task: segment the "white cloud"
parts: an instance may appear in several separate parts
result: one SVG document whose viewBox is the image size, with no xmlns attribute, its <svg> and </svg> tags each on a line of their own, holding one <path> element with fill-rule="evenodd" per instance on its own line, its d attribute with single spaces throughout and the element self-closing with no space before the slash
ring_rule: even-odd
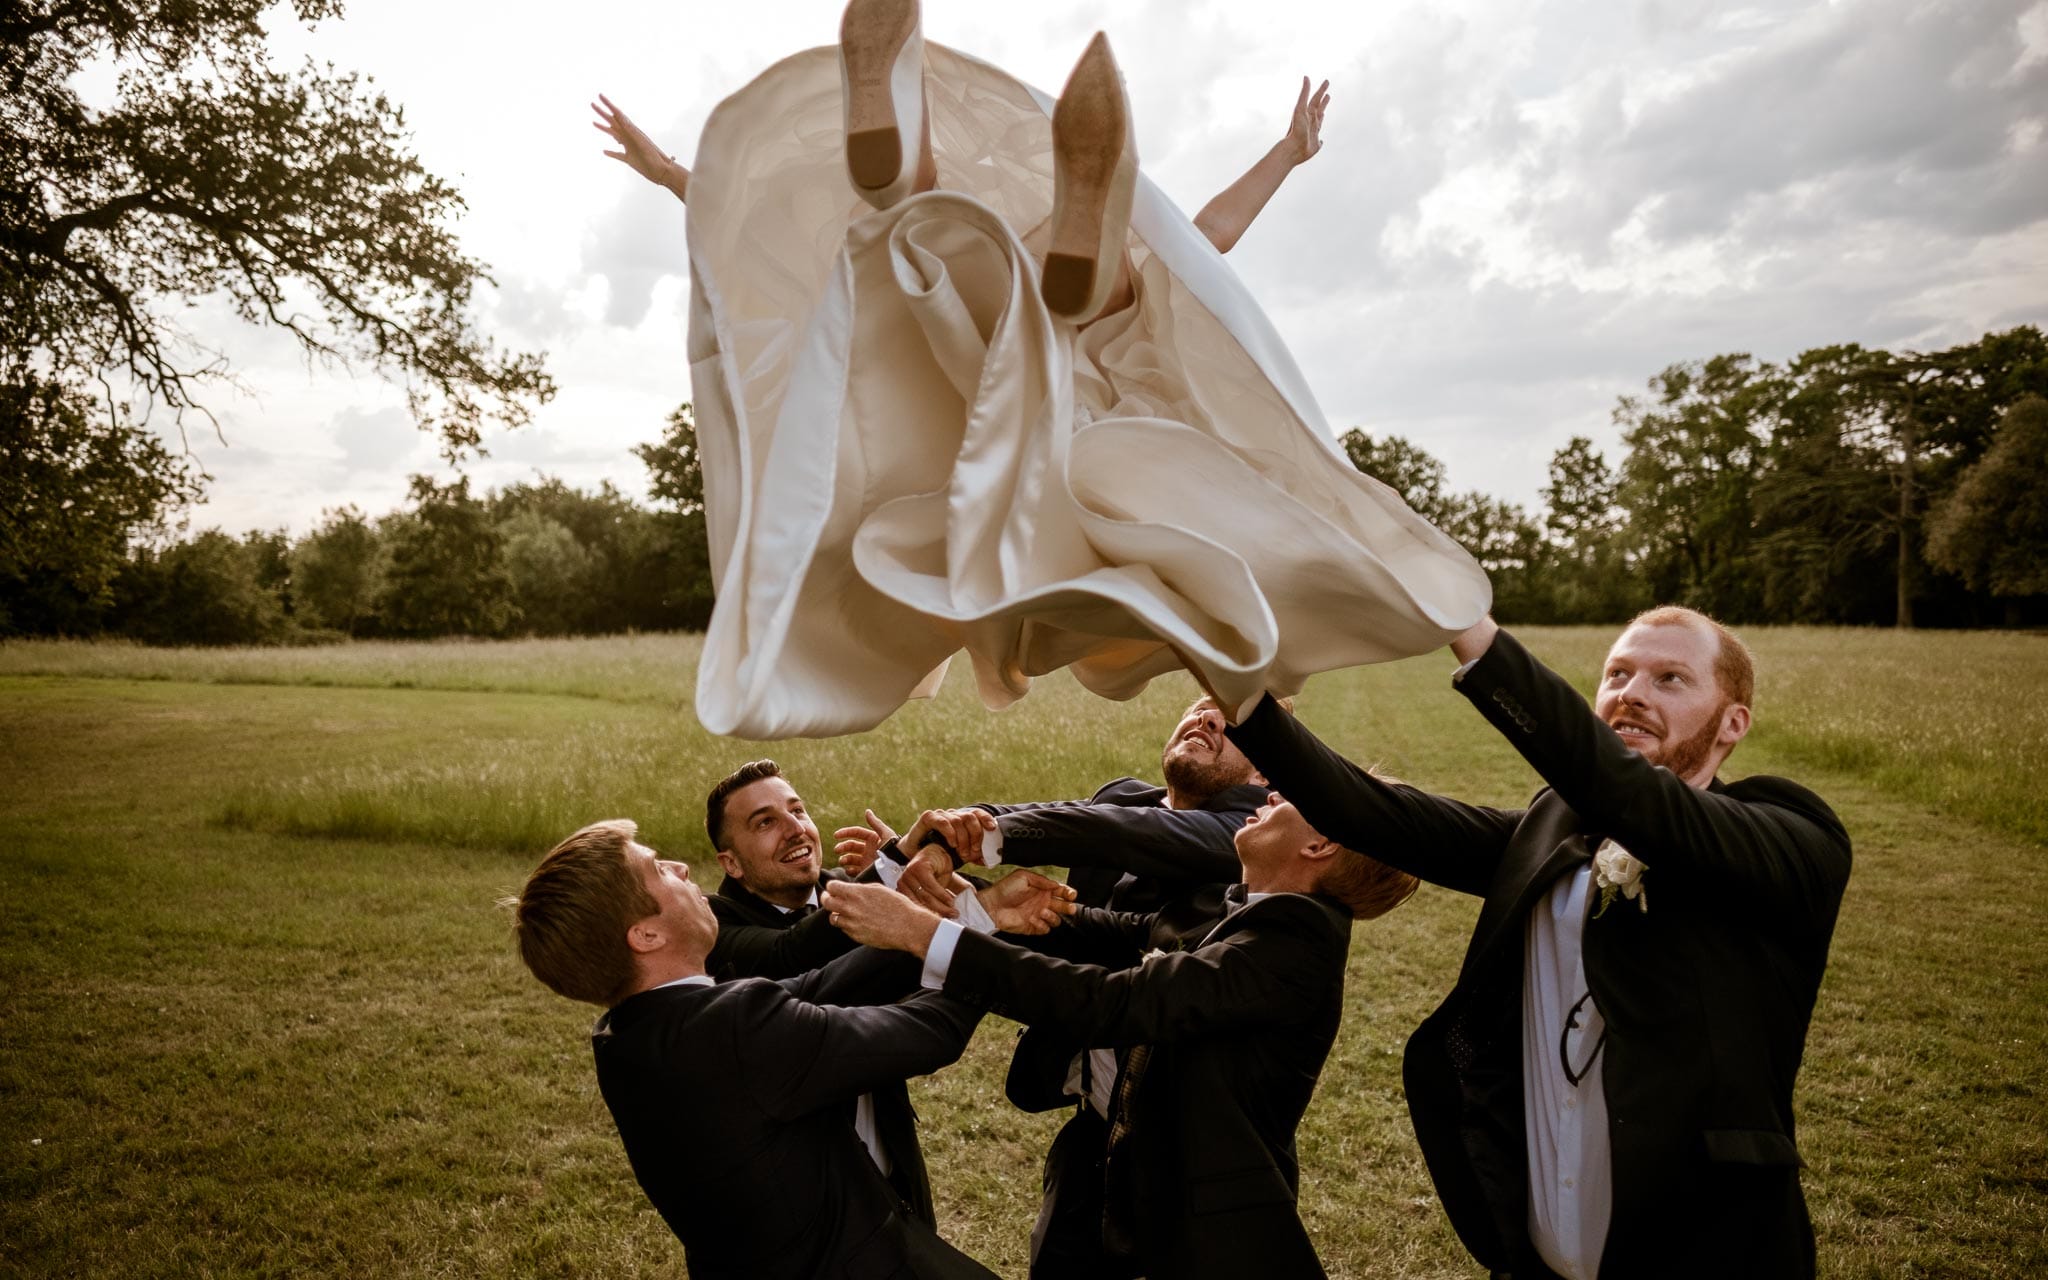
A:
<svg viewBox="0 0 2048 1280">
<path fill-rule="evenodd" d="M 1826 342 L 1938 346 L 2019 322 L 2048 323 L 2048 4 L 2005 0 L 1647 1 L 1621 6 L 1474 0 L 1377 4 L 1055 0 L 1027 8 L 926 0 L 926 32 L 1056 91 L 1093 29 L 1106 29 L 1127 72 L 1147 171 L 1191 213 L 1278 138 L 1302 74 L 1333 81 L 1325 153 L 1293 176 L 1231 258 L 1292 345 L 1333 424 L 1405 433 L 1446 459 L 1452 484 L 1533 502 L 1550 452 L 1577 433 L 1614 447 L 1613 400 L 1672 362 L 1740 349 L 1774 360 Z M 710 108 L 781 55 L 835 38 L 839 6 L 831 0 L 753 0 L 741 7 L 623 1 L 581 24 L 555 6 L 504 4 L 490 13 L 396 0 L 352 0 L 345 18 L 306 35 L 281 28 L 280 47 L 367 72 L 405 108 L 422 159 L 465 193 L 464 242 L 500 279 L 481 324 L 508 343 L 545 346 L 561 393 L 523 432 L 493 437 L 477 481 L 497 485 L 545 471 L 586 486 L 608 476 L 636 495 L 646 481 L 630 445 L 655 438 L 665 414 L 687 396 L 683 219 L 672 198 L 605 157 L 586 104 L 602 90 L 686 161 Z M 405 443 L 400 396 L 379 381 L 308 369 L 289 344 L 202 309 L 194 329 L 227 349 L 259 396 L 228 398 L 221 415 L 232 449 L 201 448 L 218 477 L 201 523 L 312 526 L 322 508 L 351 500 L 378 512 L 402 501 L 407 472 L 434 466 L 431 441 Z"/>
</svg>

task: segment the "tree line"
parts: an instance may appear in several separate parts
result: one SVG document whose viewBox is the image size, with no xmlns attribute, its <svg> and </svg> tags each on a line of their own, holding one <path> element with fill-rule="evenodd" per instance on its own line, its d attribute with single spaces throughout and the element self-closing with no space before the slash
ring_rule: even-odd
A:
<svg viewBox="0 0 2048 1280">
<path fill-rule="evenodd" d="M 128 471 L 81 450 L 70 469 L 45 459 L 40 520 L 0 520 L 0 635 L 117 635 L 147 643 L 215 645 L 326 642 L 352 638 L 596 634 L 633 630 L 701 629 L 712 607 L 702 488 L 689 406 L 671 414 L 662 440 L 635 449 L 652 474 L 652 509 L 626 497 L 608 481 L 589 493 L 548 477 L 476 495 L 465 476 L 446 483 L 415 475 L 405 508 L 373 518 L 353 507 L 329 510 L 320 525 L 295 541 L 282 530 L 166 537 L 161 476 L 168 457 L 143 448 Z M 92 507 L 87 495 L 112 472 L 131 482 L 130 501 Z M 0 448 L 11 433 L 0 419 Z M 124 546 L 123 533 L 144 539 Z"/>
<path fill-rule="evenodd" d="M 1447 493 L 1443 464 L 1409 441 L 1353 430 L 1341 440 L 1356 465 L 1402 492 L 1412 506 L 1470 549 L 1492 575 L 1499 619 L 1527 623 L 1611 623 L 1660 602 L 1684 602 L 1730 622 L 1960 627 L 2035 624 L 2048 619 L 2048 340 L 2033 326 L 2021 326 L 1941 351 L 1896 353 L 1847 344 L 1810 350 L 1781 366 L 1736 353 L 1672 366 L 1649 380 L 1647 394 L 1622 397 L 1613 414 L 1626 452 L 1613 466 L 1582 436 L 1555 452 L 1537 513 L 1484 495 Z"/>
<path fill-rule="evenodd" d="M 1553 454 L 1539 512 L 1483 494 L 1450 492 L 1444 463 L 1410 440 L 1353 429 L 1339 441 L 1350 459 L 1471 550 L 1493 577 L 1497 616 L 1510 623 L 1613 623 L 1657 602 L 1684 601 L 1734 623 L 1984 626 L 2048 620 L 2048 340 L 2024 326 L 1940 352 L 1897 354 L 1850 345 L 1812 350 L 1781 366 L 1735 354 L 1669 367 L 1615 407 L 1625 452 L 1613 465 L 1583 436 Z M 33 402 L 0 398 L 0 442 L 14 494 L 0 523 L 0 634 L 113 634 L 159 644 L 239 644 L 373 637 L 556 635 L 702 628 L 713 605 L 699 465 L 690 406 L 673 412 L 659 441 L 634 449 L 653 476 L 649 506 L 605 483 L 588 493 L 549 477 L 476 495 L 467 481 L 414 477 L 406 507 L 375 518 L 343 507 L 296 541 L 282 531 L 167 537 L 164 519 L 197 485 L 151 437 L 66 429 L 65 401 Z"/>
</svg>

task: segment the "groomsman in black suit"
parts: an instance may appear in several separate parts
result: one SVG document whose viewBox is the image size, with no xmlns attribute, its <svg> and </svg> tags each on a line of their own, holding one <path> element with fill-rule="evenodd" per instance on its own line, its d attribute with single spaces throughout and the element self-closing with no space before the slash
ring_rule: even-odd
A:
<svg viewBox="0 0 2048 1280">
<path fill-rule="evenodd" d="M 1211 929 L 1223 910 L 1225 890 L 1242 875 L 1233 837 L 1268 795 L 1263 780 L 1225 734 L 1225 721 L 1214 700 L 1204 696 L 1186 709 L 1161 749 L 1163 787 L 1129 776 L 1106 783 L 1088 800 L 977 805 L 997 819 L 992 836 L 962 855 L 973 861 L 1066 867 L 1080 906 L 1156 914 L 1157 945 L 1191 945 Z M 1119 1066 L 1115 1048 L 1085 1044 L 1048 1023 L 1026 1028 L 1013 1054 L 1005 1090 L 1011 1103 L 1031 1113 L 1069 1106 L 1074 1112 L 1048 1148 L 1042 1179 L 1043 1201 L 1031 1234 L 1030 1275 L 1036 1280 L 1087 1280 L 1101 1256 L 1104 1173 L 1111 1091 Z M 834 837 L 842 866 L 865 866 L 887 832 L 870 814 L 870 826 L 841 828 Z M 1086 932 L 1060 929 L 1042 941 L 1042 949 L 1072 961 L 1119 964 L 1117 940 L 1107 954 L 1090 950 Z M 950 860 L 931 849 L 926 870 L 913 865 L 910 879 L 927 883 L 951 870 Z M 926 891 L 919 899 L 942 910 L 943 900 Z"/>
<path fill-rule="evenodd" d="M 1404 1080 L 1415 1131 L 1448 1216 L 1469 1251 L 1498 1275 L 1595 1280 L 1813 1276 L 1814 1238 L 1800 1188 L 1791 1097 L 1851 860 L 1849 837 L 1827 804 L 1797 783 L 1761 775 L 1723 784 L 1715 773 L 1750 727 L 1754 671 L 1742 642 L 1703 614 L 1667 607 L 1637 617 L 1610 649 L 1593 707 L 1488 618 L 1454 642 L 1456 686 L 1532 765 L 1547 785 L 1524 810 L 1479 807 L 1377 779 L 1338 756 L 1268 698 L 1249 709 L 1230 735 L 1318 829 L 1432 882 L 1485 899 L 1455 987 L 1408 1042 Z"/>
<path fill-rule="evenodd" d="M 833 884 L 822 899 L 833 920 L 859 940 L 921 956 L 926 985 L 1035 1026 L 1051 1026 L 1079 1043 L 1126 1048 L 1111 1096 L 1105 1197 L 1095 1256 L 1070 1274 L 1206 1278 L 1322 1276 L 1322 1269 L 1295 1207 L 1299 1171 L 1293 1137 L 1339 1026 L 1351 920 L 1382 914 L 1414 891 L 1414 878 L 1324 839 L 1276 795 L 1236 833 L 1242 878 L 1199 933 L 1161 915 L 1083 909 L 1053 935 L 1070 935 L 1110 964 L 1076 964 L 984 933 L 967 932 L 908 898 L 873 886 Z"/>
<path fill-rule="evenodd" d="M 700 1280 L 795 1280 L 833 1273 L 911 1280 L 985 1280 L 993 1274 L 941 1241 L 929 1225 L 908 1215 L 854 1130 L 855 1098 L 957 1060 L 980 1016 L 956 1002 L 924 992 L 880 1008 L 915 985 L 917 969 L 862 951 L 783 983 L 754 978 L 714 984 L 706 968 L 719 931 L 718 920 L 684 863 L 665 861 L 636 841 L 634 824 L 615 820 L 579 830 L 549 853 L 511 904 L 520 956 L 538 979 L 562 995 L 606 1007 L 591 1033 L 598 1080 L 639 1183 L 684 1246 L 690 1274 Z M 1041 929 L 1053 909 L 1048 892 L 1014 876 L 1016 886 L 983 896 L 999 926 L 1014 930 Z"/>
<path fill-rule="evenodd" d="M 856 945 L 815 910 L 819 891 L 830 878 L 844 878 L 843 872 L 821 868 L 821 839 L 802 799 L 771 759 L 750 762 L 714 785 L 706 800 L 706 830 L 725 875 L 709 903 L 721 927 L 707 964 L 712 975 L 721 981 L 739 977 L 793 978 L 831 962 Z M 901 1199 L 903 1211 L 930 1225 L 936 1222 L 931 1188 L 916 1130 L 916 1116 L 904 1081 L 896 1078 L 855 1099 L 855 1129 L 876 1164 Z"/>
</svg>

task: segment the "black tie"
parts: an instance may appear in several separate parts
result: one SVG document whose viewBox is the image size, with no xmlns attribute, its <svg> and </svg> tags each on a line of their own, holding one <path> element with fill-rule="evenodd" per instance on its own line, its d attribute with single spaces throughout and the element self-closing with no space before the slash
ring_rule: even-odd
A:
<svg viewBox="0 0 2048 1280">
<path fill-rule="evenodd" d="M 1153 1046 L 1142 1043 L 1127 1050 L 1112 1093 L 1109 1133 L 1106 1144 L 1103 1240 L 1107 1252 L 1114 1257 L 1133 1257 L 1137 1252 L 1132 1218 L 1135 1178 L 1128 1142 L 1134 1129 L 1132 1104 L 1148 1065 Z"/>
</svg>

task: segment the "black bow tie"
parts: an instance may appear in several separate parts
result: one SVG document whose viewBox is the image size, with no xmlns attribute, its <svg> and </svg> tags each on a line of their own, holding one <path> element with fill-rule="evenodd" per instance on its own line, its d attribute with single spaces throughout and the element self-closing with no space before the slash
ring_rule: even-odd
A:
<svg viewBox="0 0 2048 1280">
<path fill-rule="evenodd" d="M 1241 882 L 1227 887 L 1224 896 L 1226 902 L 1232 908 L 1242 907 L 1246 903 L 1248 892 L 1247 886 Z"/>
</svg>

